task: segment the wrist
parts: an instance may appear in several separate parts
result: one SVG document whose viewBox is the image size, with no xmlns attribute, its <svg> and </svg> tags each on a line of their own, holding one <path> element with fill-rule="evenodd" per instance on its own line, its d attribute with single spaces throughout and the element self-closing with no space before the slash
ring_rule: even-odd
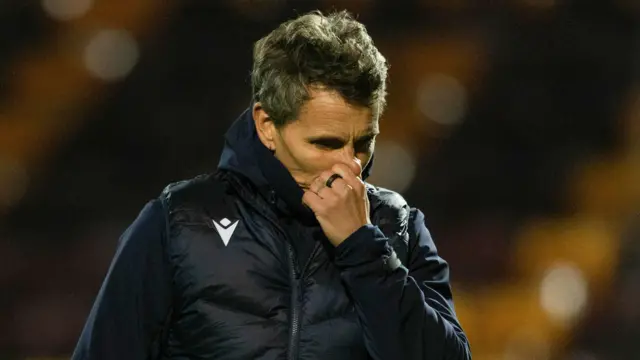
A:
<svg viewBox="0 0 640 360">
<path fill-rule="evenodd" d="M 364 262 L 374 261 L 382 257 L 391 255 L 392 250 L 388 243 L 386 238 L 377 226 L 370 224 L 366 224 L 358 229 L 341 243 L 336 248 L 335 257 L 336 263 L 340 266 L 352 266 Z"/>
</svg>

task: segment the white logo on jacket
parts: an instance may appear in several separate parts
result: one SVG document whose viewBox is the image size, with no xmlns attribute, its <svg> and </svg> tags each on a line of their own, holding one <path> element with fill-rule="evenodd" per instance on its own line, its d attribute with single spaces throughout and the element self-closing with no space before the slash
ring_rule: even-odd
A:
<svg viewBox="0 0 640 360">
<path fill-rule="evenodd" d="M 228 218 L 224 218 L 219 222 L 214 221 L 216 220 L 212 220 L 213 223 L 223 242 L 226 247 L 230 239 L 239 221 L 239 219 L 232 223 Z"/>
</svg>

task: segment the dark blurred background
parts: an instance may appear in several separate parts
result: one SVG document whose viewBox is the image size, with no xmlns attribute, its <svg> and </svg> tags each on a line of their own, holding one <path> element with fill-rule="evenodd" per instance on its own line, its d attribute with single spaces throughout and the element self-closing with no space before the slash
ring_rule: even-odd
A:
<svg viewBox="0 0 640 360">
<path fill-rule="evenodd" d="M 640 155 L 640 1 L 534 0 L 295 1 L 275 0 L 1 0 L 0 11 L 0 359 L 69 358 L 122 233 L 148 200 L 158 196 L 165 184 L 214 170 L 221 150 L 223 132 L 250 101 L 249 77 L 253 43 L 282 21 L 313 9 L 348 9 L 358 15 L 390 63 L 389 107 L 382 122 L 372 183 L 400 191 L 412 205 L 422 209 L 442 256 L 451 263 L 457 310 L 471 341 L 474 359 L 640 359 Z"/>
</svg>

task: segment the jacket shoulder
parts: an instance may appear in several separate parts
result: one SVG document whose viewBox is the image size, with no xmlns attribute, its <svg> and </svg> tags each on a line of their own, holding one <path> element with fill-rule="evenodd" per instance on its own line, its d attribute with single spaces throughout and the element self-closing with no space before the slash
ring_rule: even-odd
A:
<svg viewBox="0 0 640 360">
<path fill-rule="evenodd" d="M 388 239 L 390 244 L 401 261 L 406 264 L 408 260 L 408 252 L 409 236 L 408 232 L 411 212 L 408 203 L 401 195 L 394 191 L 380 187 L 367 184 L 367 191 L 369 195 L 370 205 L 370 214 L 372 223 L 377 226 Z"/>
<path fill-rule="evenodd" d="M 187 193 L 195 189 L 203 187 L 203 185 L 213 178 L 213 174 L 202 174 L 190 179 L 181 180 L 168 184 L 163 190 L 160 197 L 164 197 L 171 196 L 177 194 L 182 194 Z"/>
<path fill-rule="evenodd" d="M 225 196 L 227 187 L 215 174 L 202 174 L 190 179 L 178 181 L 170 184 L 165 187 L 160 195 L 160 199 L 165 206 L 166 210 L 170 212 L 186 208 L 205 209 L 220 204 L 223 200 Z"/>
<path fill-rule="evenodd" d="M 369 194 L 371 213 L 381 213 L 383 218 L 391 219 L 394 218 L 398 220 L 404 221 L 408 220 L 410 213 L 410 208 L 407 202 L 402 195 L 392 190 L 375 186 L 370 184 L 366 184 L 368 194 Z"/>
</svg>

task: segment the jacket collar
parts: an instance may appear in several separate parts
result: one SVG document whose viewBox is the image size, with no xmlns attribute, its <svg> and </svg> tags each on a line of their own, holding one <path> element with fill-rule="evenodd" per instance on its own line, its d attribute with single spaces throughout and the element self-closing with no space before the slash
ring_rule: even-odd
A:
<svg viewBox="0 0 640 360">
<path fill-rule="evenodd" d="M 296 217 L 306 222 L 316 222 L 315 217 L 310 209 L 305 206 L 302 202 L 303 191 L 283 164 L 275 157 L 271 151 L 262 144 L 258 137 L 253 118 L 251 108 L 247 108 L 232 124 L 225 135 L 225 145 L 217 169 L 230 171 L 241 175 L 250 181 L 267 200 L 281 212 L 287 215 Z M 373 157 L 363 171 L 363 178 L 366 179 L 370 173 L 373 162 Z"/>
</svg>

